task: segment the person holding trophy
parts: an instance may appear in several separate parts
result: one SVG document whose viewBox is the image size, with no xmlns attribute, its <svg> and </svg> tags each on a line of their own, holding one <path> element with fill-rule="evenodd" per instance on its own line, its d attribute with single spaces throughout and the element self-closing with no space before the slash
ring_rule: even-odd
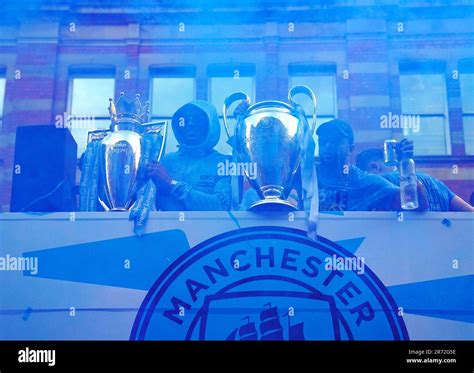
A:
<svg viewBox="0 0 474 373">
<path fill-rule="evenodd" d="M 230 210 L 231 192 L 230 176 L 217 174 L 218 164 L 227 161 L 228 157 L 214 150 L 220 136 L 220 125 L 217 112 L 213 105 L 205 101 L 194 100 L 178 109 L 172 118 L 171 125 L 175 136 L 179 144 L 179 150 L 165 155 L 160 163 L 153 161 L 146 165 L 148 175 L 157 186 L 156 203 L 157 210 L 172 211 L 185 211 L 189 210 L 206 211 Z"/>
<path fill-rule="evenodd" d="M 317 130 L 319 145 L 319 159 L 316 165 L 319 202 L 319 211 L 326 211 L 336 210 L 345 211 L 382 211 L 397 210 L 401 209 L 400 188 L 378 175 L 370 174 L 349 163 L 350 156 L 354 148 L 354 134 L 350 125 L 342 120 L 334 119 L 320 125 Z M 250 189 L 245 193 L 241 206 L 244 210 L 249 208 L 258 199 L 255 189 Z M 418 182 L 417 190 L 420 203 L 417 211 L 425 211 L 428 206 L 426 192 L 422 184 Z M 234 116 L 240 116 L 248 110 L 249 106 L 248 102 L 242 101 L 235 111 Z M 413 146 L 409 142 L 407 146 Z"/>
</svg>

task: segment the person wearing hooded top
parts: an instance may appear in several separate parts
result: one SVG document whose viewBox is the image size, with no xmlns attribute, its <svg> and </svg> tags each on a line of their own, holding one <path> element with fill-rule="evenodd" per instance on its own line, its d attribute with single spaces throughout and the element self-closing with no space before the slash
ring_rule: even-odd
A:
<svg viewBox="0 0 474 373">
<path fill-rule="evenodd" d="M 160 163 L 153 162 L 146 165 L 149 177 L 153 180 L 157 188 L 156 205 L 157 210 L 174 211 L 184 211 L 188 210 L 207 211 L 229 210 L 231 201 L 231 187 L 230 176 L 218 175 L 219 164 L 231 158 L 214 150 L 214 146 L 218 143 L 220 135 L 220 125 L 217 112 L 213 105 L 205 101 L 194 100 L 178 109 L 172 118 L 172 126 L 173 132 L 179 144 L 179 150 L 165 155 Z"/>
</svg>

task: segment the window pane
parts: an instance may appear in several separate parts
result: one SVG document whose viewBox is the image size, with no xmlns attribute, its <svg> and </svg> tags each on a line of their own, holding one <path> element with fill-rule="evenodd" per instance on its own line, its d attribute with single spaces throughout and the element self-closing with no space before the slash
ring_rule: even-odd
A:
<svg viewBox="0 0 474 373">
<path fill-rule="evenodd" d="M 114 84 L 115 82 L 113 78 L 74 78 L 72 81 L 71 114 L 83 116 L 108 117 L 109 98 L 114 98 Z"/>
<path fill-rule="evenodd" d="M 6 80 L 5 78 L 0 78 L 0 119 L 3 115 L 3 111 L 4 103 L 5 92 Z"/>
<path fill-rule="evenodd" d="M 235 92 L 240 91 L 244 92 L 250 97 L 251 103 L 255 103 L 254 84 L 254 77 L 241 77 L 237 79 L 230 77 L 212 77 L 210 80 L 210 96 L 211 102 L 216 108 L 220 116 L 222 116 L 222 109 L 224 101 L 229 95 Z"/>
<path fill-rule="evenodd" d="M 78 118 L 71 121 L 70 126 L 71 133 L 76 141 L 78 146 L 78 158 L 85 151 L 88 132 L 97 129 L 105 129 L 109 127 L 110 123 L 108 110 L 109 98 L 114 98 L 114 86 L 115 82 L 113 78 L 89 78 L 72 78 L 71 100 L 70 98 L 71 106 L 70 113 Z"/>
<path fill-rule="evenodd" d="M 420 122 L 419 131 L 415 132 L 412 128 L 408 129 L 404 129 L 404 136 L 407 136 L 414 141 L 415 149 L 414 155 L 444 155 L 448 154 L 447 150 L 445 125 L 446 119 L 440 116 L 441 117 L 421 117 Z"/>
<path fill-rule="evenodd" d="M 331 75 L 320 76 L 295 76 L 290 78 L 290 88 L 299 85 L 305 85 L 312 89 L 316 96 L 317 100 L 317 115 L 327 115 L 331 116 L 336 114 L 336 94 L 335 77 Z M 311 102 L 307 99 L 298 101 L 299 97 L 295 96 L 297 102 L 301 104 L 306 114 L 309 115 L 312 113 L 313 109 Z"/>
<path fill-rule="evenodd" d="M 417 75 L 408 74 L 404 75 L 400 75 L 400 87 L 402 112 L 406 114 L 445 114 L 445 109 L 446 93 L 444 76 L 440 74 L 421 74 Z"/>
<path fill-rule="evenodd" d="M 462 103 L 462 107 L 463 113 L 474 113 L 474 74 L 460 74 L 460 86 Z"/>
<path fill-rule="evenodd" d="M 157 117 L 171 117 L 179 107 L 191 101 L 195 98 L 195 78 L 175 77 L 161 77 L 152 79 L 152 116 Z"/>
<path fill-rule="evenodd" d="M 463 119 L 464 138 L 466 154 L 469 155 L 474 155 L 474 116 L 464 116 Z"/>
</svg>

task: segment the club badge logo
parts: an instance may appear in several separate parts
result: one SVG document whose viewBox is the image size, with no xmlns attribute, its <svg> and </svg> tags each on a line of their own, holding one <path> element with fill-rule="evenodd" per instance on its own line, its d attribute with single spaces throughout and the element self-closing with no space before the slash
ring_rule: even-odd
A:
<svg viewBox="0 0 474 373">
<path fill-rule="evenodd" d="M 162 274 L 150 289 L 139 310 L 131 334 L 131 340 L 408 340 L 408 335 L 403 319 L 397 313 L 397 305 L 383 284 L 367 266 L 362 270 L 353 268 L 348 270 L 336 265 L 327 267 L 328 259 L 335 263 L 338 259 L 356 259 L 353 255 L 335 243 L 319 236 L 316 242 L 308 239 L 303 231 L 281 227 L 253 227 L 228 232 L 212 238 L 196 246 L 180 257 Z"/>
</svg>

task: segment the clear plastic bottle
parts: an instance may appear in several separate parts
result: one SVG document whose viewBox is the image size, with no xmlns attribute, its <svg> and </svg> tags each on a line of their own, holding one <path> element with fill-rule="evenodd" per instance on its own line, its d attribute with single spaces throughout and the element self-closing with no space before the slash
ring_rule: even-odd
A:
<svg viewBox="0 0 474 373">
<path fill-rule="evenodd" d="M 402 209 L 407 210 L 412 210 L 418 208 L 419 204 L 418 200 L 417 183 L 417 179 L 415 171 L 415 163 L 413 159 L 409 158 L 403 158 L 400 162 L 399 166 L 400 178 L 400 189 L 401 205 Z"/>
</svg>

